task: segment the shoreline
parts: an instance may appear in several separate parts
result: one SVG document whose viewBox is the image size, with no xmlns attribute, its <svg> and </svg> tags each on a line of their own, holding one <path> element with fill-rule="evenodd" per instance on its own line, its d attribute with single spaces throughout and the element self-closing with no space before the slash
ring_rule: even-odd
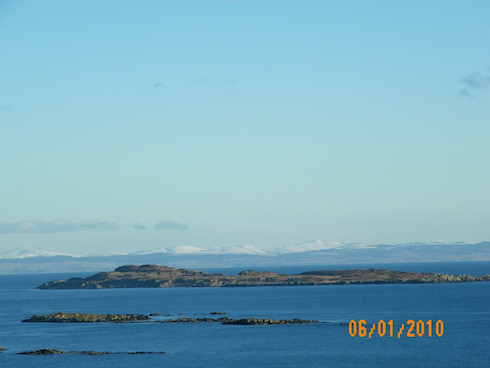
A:
<svg viewBox="0 0 490 368">
<path fill-rule="evenodd" d="M 88 277 L 82 278 L 76 277 L 65 280 L 58 280 L 46 282 L 37 287 L 42 290 L 65 289 L 92 289 L 115 288 L 154 288 L 177 287 L 240 287 L 263 286 L 291 286 L 324 285 L 375 284 L 404 284 L 427 283 L 450 283 L 467 282 L 490 281 L 490 273 L 479 276 L 461 275 L 452 275 L 437 273 L 428 273 L 396 271 L 372 268 L 364 269 L 338 270 L 314 270 L 291 275 L 267 271 L 244 270 L 235 275 L 226 275 L 222 273 L 212 273 L 150 264 L 141 266 L 131 265 L 121 266 L 110 272 L 100 272 Z"/>
</svg>

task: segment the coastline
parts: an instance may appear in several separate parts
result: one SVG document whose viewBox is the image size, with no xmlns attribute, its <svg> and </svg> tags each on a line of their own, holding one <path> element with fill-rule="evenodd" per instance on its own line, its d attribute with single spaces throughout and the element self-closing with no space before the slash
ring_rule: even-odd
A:
<svg viewBox="0 0 490 368">
<path fill-rule="evenodd" d="M 446 283 L 467 282 L 490 281 L 490 274 L 485 274 L 481 276 L 459 275 L 452 275 L 436 273 L 428 273 L 395 271 L 371 268 L 367 269 L 341 270 L 324 270 L 308 271 L 293 275 L 283 274 L 267 271 L 258 271 L 248 270 L 242 271 L 236 275 L 226 275 L 222 273 L 209 273 L 193 270 L 148 264 L 139 266 L 135 265 L 121 266 L 110 272 L 100 272 L 91 276 L 83 278 L 76 277 L 65 280 L 48 281 L 37 287 L 42 290 L 63 289 L 92 289 L 115 288 L 153 288 L 176 287 L 240 287 L 263 286 L 291 286 L 324 285 L 373 284 L 424 283 Z"/>
</svg>

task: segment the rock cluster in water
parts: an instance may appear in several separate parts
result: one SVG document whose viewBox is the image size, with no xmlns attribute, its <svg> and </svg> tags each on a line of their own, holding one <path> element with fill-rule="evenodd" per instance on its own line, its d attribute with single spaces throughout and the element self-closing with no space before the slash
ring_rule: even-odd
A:
<svg viewBox="0 0 490 368">
<path fill-rule="evenodd" d="M 365 269 L 334 271 L 310 271 L 295 275 L 282 274 L 266 271 L 257 271 L 249 270 L 243 271 L 236 275 L 225 275 L 221 273 L 210 274 L 205 272 L 154 265 L 144 265 L 140 266 L 128 265 L 117 268 L 111 272 L 101 272 L 86 278 L 74 278 L 47 282 L 39 286 L 40 289 L 90 289 L 113 288 L 139 288 L 162 287 L 235 287 L 258 286 L 290 286 L 313 285 L 364 284 L 424 283 L 472 282 L 477 281 L 490 281 L 490 274 L 479 276 L 460 275 L 456 276 L 433 273 L 424 273 L 406 272 L 377 269 Z"/>
<path fill-rule="evenodd" d="M 105 315 L 101 314 L 79 313 L 67 313 L 62 312 L 46 315 L 34 315 L 30 318 L 24 320 L 21 322 L 42 323 L 85 323 L 108 322 L 125 323 L 130 322 L 151 321 L 150 316 L 133 314 L 111 314 Z M 204 318 L 183 317 L 179 318 L 159 320 L 153 321 L 159 323 L 181 323 L 216 322 L 231 325 L 275 325 L 294 324 L 319 323 L 319 320 L 309 320 L 295 319 L 279 320 L 263 318 L 246 318 L 234 319 L 226 317 L 214 318 Z M 218 314 L 226 314 L 221 312 Z M 155 316 L 159 314 L 151 314 Z"/>
<path fill-rule="evenodd" d="M 211 318 L 181 318 L 158 321 L 156 322 L 165 323 L 188 323 L 211 322 L 218 322 L 227 325 L 275 325 L 296 324 L 319 323 L 321 322 L 317 320 L 288 319 L 286 320 L 281 320 L 261 318 L 247 318 L 235 319 L 224 317 L 215 319 Z"/>
<path fill-rule="evenodd" d="M 297 319 L 277 320 L 273 319 L 251 318 L 245 318 L 241 319 L 230 319 L 221 322 L 224 324 L 233 325 L 275 325 L 296 324 L 320 323 L 318 320 L 305 320 Z"/>
<path fill-rule="evenodd" d="M 109 322 L 118 323 L 133 322 L 149 320 L 151 318 L 145 315 L 131 314 L 102 314 L 80 313 L 67 313 L 62 312 L 46 315 L 40 315 L 34 314 L 31 318 L 23 320 L 22 322 L 51 322 L 64 323 L 87 322 Z"/>
<path fill-rule="evenodd" d="M 72 354 L 95 355 L 99 355 L 120 354 L 163 354 L 167 353 L 163 351 L 157 352 L 148 352 L 144 351 L 130 352 L 107 352 L 85 351 L 63 351 L 47 348 L 43 348 L 45 349 L 41 349 L 33 351 L 27 351 L 19 353 L 21 355 L 44 355 L 67 354 Z"/>
<path fill-rule="evenodd" d="M 45 349 L 41 349 L 34 351 L 27 351 L 19 353 L 19 354 L 24 355 L 45 355 L 64 354 L 69 352 L 64 351 L 60 351 L 55 349 L 43 348 Z"/>
</svg>

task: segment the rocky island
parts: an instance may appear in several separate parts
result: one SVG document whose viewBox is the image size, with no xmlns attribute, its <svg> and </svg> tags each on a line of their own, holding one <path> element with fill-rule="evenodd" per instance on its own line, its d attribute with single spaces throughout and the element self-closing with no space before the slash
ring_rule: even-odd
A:
<svg viewBox="0 0 490 368">
<path fill-rule="evenodd" d="M 23 320 L 22 322 L 53 322 L 62 323 L 91 322 L 106 322 L 121 323 L 142 321 L 146 321 L 150 320 L 150 317 L 145 315 L 131 314 L 103 314 L 81 313 L 67 313 L 62 312 L 46 315 L 40 315 L 34 314 L 31 318 Z"/>
<path fill-rule="evenodd" d="M 46 315 L 41 315 L 35 314 L 31 317 L 21 321 L 28 323 L 101 323 L 105 322 L 120 323 L 143 322 L 170 323 L 192 323 L 207 322 L 205 323 L 215 322 L 227 325 L 277 325 L 296 324 L 321 323 L 317 320 L 312 320 L 292 319 L 280 320 L 265 318 L 245 318 L 235 319 L 226 317 L 214 318 L 199 318 L 185 317 L 170 319 L 165 319 L 152 321 L 150 317 L 159 316 L 158 314 L 149 315 L 127 314 L 103 314 L 81 313 L 70 313 L 60 312 Z"/>
<path fill-rule="evenodd" d="M 137 354 L 163 354 L 167 353 L 163 351 L 155 352 L 140 351 L 132 352 L 108 352 L 86 351 L 62 351 L 55 349 L 47 348 L 43 348 L 45 349 L 41 349 L 33 351 L 26 351 L 17 354 L 22 355 L 46 355 L 67 354 L 71 354 L 94 355 L 100 355 L 123 354 L 128 354 L 132 355 Z"/>
<path fill-rule="evenodd" d="M 304 272 L 300 274 L 291 275 L 265 271 L 255 271 L 249 270 L 243 271 L 236 275 L 227 275 L 220 273 L 212 273 L 157 265 L 128 265 L 117 268 L 111 272 L 101 272 L 85 278 L 75 278 L 46 282 L 37 288 L 42 289 L 92 289 L 115 288 L 152 288 L 175 287 L 231 287 L 325 285 L 362 284 L 430 283 L 446 283 L 484 281 L 490 281 L 490 274 L 479 276 L 460 275 L 456 276 L 436 273 L 422 273 L 394 271 L 379 269 L 364 269 L 333 271 L 324 270 Z"/>
</svg>

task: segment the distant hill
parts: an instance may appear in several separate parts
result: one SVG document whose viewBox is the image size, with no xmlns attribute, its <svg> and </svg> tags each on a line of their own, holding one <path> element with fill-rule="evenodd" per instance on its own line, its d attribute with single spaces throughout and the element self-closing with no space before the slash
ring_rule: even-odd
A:
<svg viewBox="0 0 490 368">
<path fill-rule="evenodd" d="M 51 253 L 43 252 L 39 254 L 29 249 L 10 250 L 0 254 L 0 274 L 25 273 L 80 272 L 108 271 L 125 264 L 164 264 L 172 267 L 197 268 L 252 267 L 345 264 L 369 264 L 392 263 L 427 262 L 486 261 L 490 261 L 490 241 L 475 243 L 413 243 L 392 245 L 386 244 L 347 244 L 325 245 L 325 249 L 321 249 L 323 243 L 316 241 L 273 251 L 267 251 L 251 246 L 241 246 L 215 251 L 195 248 L 195 253 L 187 248 L 185 253 L 180 248 L 175 252 L 170 251 L 139 254 L 87 256 L 55 255 Z M 318 249 L 304 251 L 304 249 Z"/>
</svg>

